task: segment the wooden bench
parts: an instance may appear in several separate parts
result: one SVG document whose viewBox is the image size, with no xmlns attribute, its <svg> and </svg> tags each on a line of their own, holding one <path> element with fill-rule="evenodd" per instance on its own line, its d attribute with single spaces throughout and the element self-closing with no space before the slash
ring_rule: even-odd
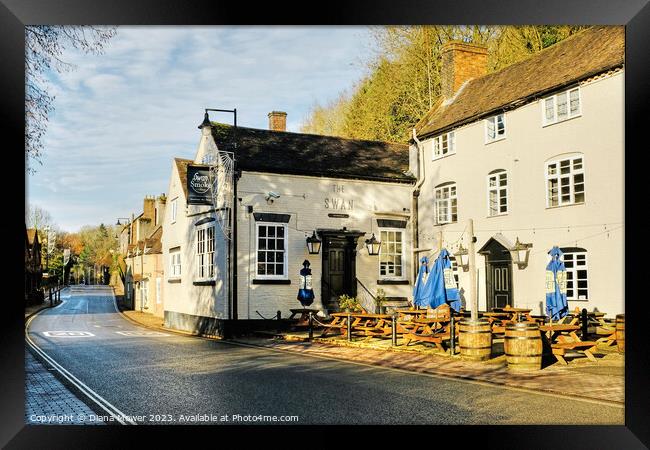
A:
<svg viewBox="0 0 650 450">
<path fill-rule="evenodd" d="M 597 342 L 589 341 L 582 341 L 578 342 L 560 342 L 551 344 L 552 349 L 552 353 L 558 361 L 566 365 L 568 364 L 564 358 L 567 351 L 577 351 L 584 354 L 589 360 L 596 362 L 597 360 L 591 351 L 597 350 Z"/>
</svg>

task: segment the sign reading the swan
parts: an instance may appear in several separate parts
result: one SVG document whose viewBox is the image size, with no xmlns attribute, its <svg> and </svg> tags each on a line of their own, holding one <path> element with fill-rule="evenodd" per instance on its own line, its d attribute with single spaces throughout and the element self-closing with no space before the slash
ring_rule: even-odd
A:
<svg viewBox="0 0 650 450">
<path fill-rule="evenodd" d="M 209 167 L 205 166 L 187 165 L 187 186 L 188 196 L 187 203 L 197 205 L 212 205 L 212 196 L 210 178 L 210 172 Z"/>
</svg>

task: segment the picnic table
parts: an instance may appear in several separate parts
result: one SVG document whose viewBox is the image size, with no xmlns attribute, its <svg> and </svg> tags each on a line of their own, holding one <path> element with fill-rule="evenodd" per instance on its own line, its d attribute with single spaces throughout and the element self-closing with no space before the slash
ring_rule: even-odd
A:
<svg viewBox="0 0 650 450">
<path fill-rule="evenodd" d="M 314 316 L 321 310 L 315 309 L 300 308 L 302 309 L 290 309 L 291 313 L 289 320 L 293 320 L 296 315 L 300 314 L 300 317 L 296 320 L 298 321 L 296 325 L 307 325 L 309 322 L 309 315 L 311 312 Z"/>
<path fill-rule="evenodd" d="M 412 342 L 422 342 L 433 343 L 439 350 L 446 351 L 441 342 L 451 339 L 450 324 L 452 319 L 443 317 L 434 318 L 428 317 L 423 317 L 405 321 L 398 322 L 398 333 L 401 327 L 406 347 Z M 455 331 L 455 336 L 458 336 L 458 327 Z"/>
<path fill-rule="evenodd" d="M 560 362 L 566 365 L 567 363 L 564 357 L 568 351 L 572 351 L 584 354 L 591 361 L 597 361 L 593 353 L 597 348 L 597 342 L 591 341 L 583 341 L 577 336 L 576 332 L 581 326 L 569 324 L 549 324 L 540 326 L 542 334 L 550 345 L 554 357 Z"/>
<path fill-rule="evenodd" d="M 325 337 L 330 331 L 337 330 L 342 334 L 347 333 L 347 328 L 350 327 L 352 333 L 360 334 L 370 338 L 380 336 L 390 336 L 392 332 L 392 316 L 387 314 L 355 313 L 340 312 L 330 314 L 335 319 L 326 326 L 320 336 Z M 348 316 L 350 321 L 352 323 L 348 323 Z"/>
</svg>

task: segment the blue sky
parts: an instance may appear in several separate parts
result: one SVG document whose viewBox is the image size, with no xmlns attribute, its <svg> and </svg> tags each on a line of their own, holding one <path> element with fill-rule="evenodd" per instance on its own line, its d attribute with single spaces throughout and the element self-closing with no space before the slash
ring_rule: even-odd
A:
<svg viewBox="0 0 650 450">
<path fill-rule="evenodd" d="M 193 158 L 200 136 L 197 126 L 202 121 L 204 108 L 238 109 L 238 125 L 259 128 L 268 128 L 268 112 L 275 110 L 287 111 L 287 131 L 297 131 L 314 102 L 324 104 L 352 85 L 365 74 L 364 62 L 373 55 L 373 42 L 367 27 L 120 27 L 103 55 L 97 56 L 69 50 L 62 58 L 77 67 L 72 72 L 49 74 L 56 109 L 49 122 L 42 166 L 34 165 L 38 172 L 27 179 L 27 201 L 50 212 L 56 225 L 67 231 L 77 231 L 82 225 L 114 224 L 118 218 L 141 212 L 144 195 L 158 195 L 167 191 L 173 157 Z M 212 114 L 211 120 L 230 122 L 233 116 Z"/>
</svg>

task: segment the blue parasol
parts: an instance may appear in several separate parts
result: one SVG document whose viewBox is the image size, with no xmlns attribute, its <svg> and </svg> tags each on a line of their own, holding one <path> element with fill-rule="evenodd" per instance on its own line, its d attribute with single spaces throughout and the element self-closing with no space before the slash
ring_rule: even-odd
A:
<svg viewBox="0 0 650 450">
<path fill-rule="evenodd" d="M 416 282 L 414 287 L 413 296 L 413 305 L 420 307 L 427 306 L 423 304 L 424 300 L 423 293 L 426 285 L 426 281 L 424 277 L 428 272 L 428 263 L 429 261 L 427 257 L 422 257 L 420 261 L 421 263 Z"/>
<path fill-rule="evenodd" d="M 553 320 L 558 320 L 564 317 L 568 313 L 567 290 L 567 283 L 566 268 L 560 258 L 563 254 L 556 245 L 548 252 L 552 259 L 546 267 L 546 305 L 547 315 Z"/>
<path fill-rule="evenodd" d="M 459 311 L 461 306 L 459 293 L 454 278 L 448 251 L 443 248 L 436 259 L 430 274 L 421 294 L 422 300 L 422 306 L 426 306 L 434 308 L 446 303 L 455 311 Z"/>
</svg>

